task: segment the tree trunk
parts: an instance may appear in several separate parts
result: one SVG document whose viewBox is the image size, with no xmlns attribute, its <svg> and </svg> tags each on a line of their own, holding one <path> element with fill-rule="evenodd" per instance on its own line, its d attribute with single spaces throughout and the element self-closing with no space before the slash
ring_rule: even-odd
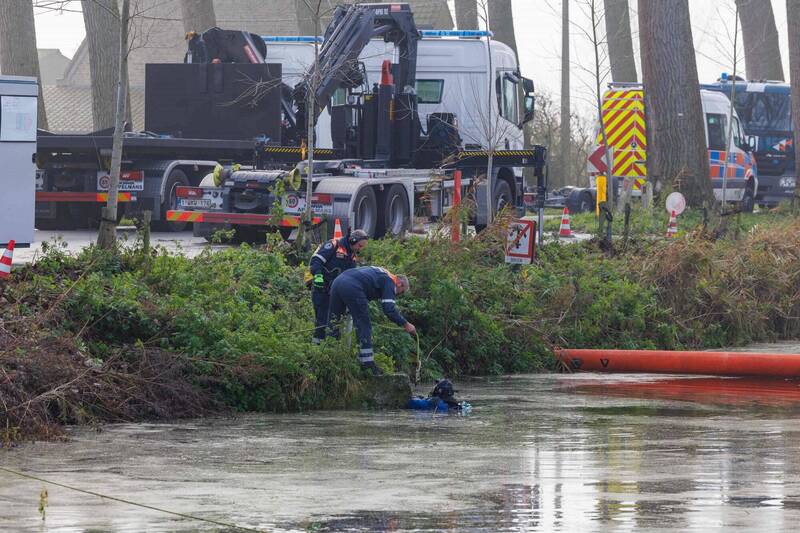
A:
<svg viewBox="0 0 800 533">
<path fill-rule="evenodd" d="M 604 0 L 606 37 L 611 68 L 613 82 L 637 82 L 638 78 L 633 51 L 628 0 Z"/>
<path fill-rule="evenodd" d="M 109 193 L 106 207 L 104 208 L 98 236 L 98 246 L 105 249 L 112 249 L 116 243 L 116 227 L 118 200 L 118 194 L 121 166 L 123 144 L 124 123 L 127 99 L 128 75 L 127 65 L 128 59 L 128 40 L 130 5 L 130 0 L 122 0 L 122 6 L 121 19 L 118 24 L 119 32 L 117 49 L 120 53 L 117 59 L 118 68 L 117 79 L 117 90 L 115 110 L 114 130 L 112 146 Z"/>
<path fill-rule="evenodd" d="M 569 10 L 569 0 L 562 0 L 562 29 L 561 68 L 561 96 L 560 119 L 560 141 L 559 148 L 561 173 L 559 185 L 563 186 L 571 181 L 569 176 L 570 168 L 571 127 L 570 80 L 570 52 L 569 37 L 570 33 Z"/>
<path fill-rule="evenodd" d="M 298 35 L 311 36 L 316 35 L 316 19 L 318 18 L 317 13 L 320 9 L 319 0 L 295 0 L 295 8 L 298 27 Z"/>
<path fill-rule="evenodd" d="M 493 40 L 499 41 L 509 46 L 517 56 L 517 48 L 514 29 L 512 4 L 511 0 L 492 0 L 488 2 L 489 14 L 489 27 L 493 34 Z"/>
<path fill-rule="evenodd" d="M 83 15 L 90 62 L 93 124 L 95 130 L 107 129 L 115 126 L 116 95 L 118 82 L 120 53 L 119 48 L 120 24 L 118 4 L 116 0 L 82 0 Z M 130 105 L 126 105 L 126 118 L 130 121 Z M 127 85 L 125 91 L 126 96 L 128 92 Z M 127 84 L 127 72 L 125 78 Z"/>
<path fill-rule="evenodd" d="M 201 33 L 217 25 L 214 7 L 213 0 L 181 0 L 181 10 L 184 28 L 184 32 L 196 31 L 194 32 Z"/>
<path fill-rule="evenodd" d="M 478 29 L 478 13 L 477 0 L 455 0 L 455 7 L 457 26 L 458 30 L 471 30 Z"/>
<path fill-rule="evenodd" d="M 794 136 L 795 164 L 795 176 L 800 176 L 800 157 L 798 157 L 797 143 L 800 138 L 800 0 L 787 0 L 787 28 L 790 66 L 789 70 L 791 85 L 792 111 Z M 795 196 L 792 203 L 795 210 L 800 206 L 800 178 L 797 178 L 795 189 Z"/>
<path fill-rule="evenodd" d="M 38 112 L 38 128 L 47 129 L 47 121 L 42 90 L 36 41 L 33 7 L 31 0 L 1 0 L 0 5 L 0 72 L 6 75 L 28 76 L 35 77 L 39 80 Z"/>
<path fill-rule="evenodd" d="M 658 192 L 665 183 L 671 183 L 686 196 L 688 204 L 694 207 L 710 206 L 714 201 L 709 171 L 704 119 L 701 102 L 689 11 L 688 0 L 640 0 L 638 8 L 643 78 L 644 83 L 648 141 L 647 148 L 647 164 L 649 177 Z"/>
<path fill-rule="evenodd" d="M 751 80 L 775 80 L 784 81 L 784 76 L 777 30 L 771 2 L 763 0 L 736 0 L 739 11 L 745 55 L 746 77 Z"/>
</svg>

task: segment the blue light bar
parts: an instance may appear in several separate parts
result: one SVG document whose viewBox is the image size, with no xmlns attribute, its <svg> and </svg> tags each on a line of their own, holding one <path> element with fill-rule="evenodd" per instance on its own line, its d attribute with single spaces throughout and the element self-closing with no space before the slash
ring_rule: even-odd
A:
<svg viewBox="0 0 800 533">
<path fill-rule="evenodd" d="M 262 40 L 266 42 L 289 42 L 310 43 L 314 43 L 315 41 L 320 43 L 324 42 L 322 37 L 306 36 L 261 36 Z"/>
<path fill-rule="evenodd" d="M 493 36 L 493 33 L 489 31 L 479 30 L 421 30 L 420 32 L 423 38 L 428 37 L 459 37 L 472 38 L 489 37 Z"/>
</svg>

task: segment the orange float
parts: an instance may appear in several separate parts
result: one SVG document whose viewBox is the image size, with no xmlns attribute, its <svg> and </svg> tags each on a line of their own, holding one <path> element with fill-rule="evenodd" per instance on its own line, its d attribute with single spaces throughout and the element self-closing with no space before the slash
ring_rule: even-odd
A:
<svg viewBox="0 0 800 533">
<path fill-rule="evenodd" d="M 800 376 L 800 354 L 751 353 L 739 352 L 669 351 L 582 349 L 562 349 L 555 352 L 558 359 L 568 368 L 575 371 L 614 373 L 654 373 L 732 376 L 774 377 L 790 378 Z"/>
</svg>

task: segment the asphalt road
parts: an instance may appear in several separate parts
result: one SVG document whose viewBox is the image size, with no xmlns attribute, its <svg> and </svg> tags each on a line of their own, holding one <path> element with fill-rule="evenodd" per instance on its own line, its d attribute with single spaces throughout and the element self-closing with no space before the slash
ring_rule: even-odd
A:
<svg viewBox="0 0 800 533">
<path fill-rule="evenodd" d="M 66 251 L 73 253 L 77 252 L 95 242 L 97 238 L 97 230 L 46 231 L 36 230 L 35 235 L 35 242 L 28 248 L 17 248 L 14 253 L 13 264 L 22 264 L 29 263 L 42 253 L 42 244 L 46 243 L 62 247 Z M 189 257 L 194 257 L 204 250 L 208 244 L 203 238 L 194 237 L 191 231 L 183 232 L 151 232 L 151 245 L 156 246 L 162 246 L 171 251 L 185 255 Z M 124 242 L 134 243 L 138 234 L 133 230 L 118 230 L 118 236 Z M 225 247 L 214 245 L 215 248 Z"/>
</svg>

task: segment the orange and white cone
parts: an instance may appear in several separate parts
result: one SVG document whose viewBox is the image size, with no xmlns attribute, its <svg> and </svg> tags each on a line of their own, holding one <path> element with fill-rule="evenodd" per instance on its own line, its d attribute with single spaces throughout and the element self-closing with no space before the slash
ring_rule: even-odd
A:
<svg viewBox="0 0 800 533">
<path fill-rule="evenodd" d="M 563 211 L 559 234 L 560 237 L 572 237 L 572 234 L 570 224 L 570 219 L 569 212 L 566 206 Z"/>
<path fill-rule="evenodd" d="M 13 249 L 14 251 L 15 242 L 14 240 L 10 240 L 7 247 L 0 258 L 0 278 L 6 278 L 10 276 L 12 265 Z"/>
<path fill-rule="evenodd" d="M 333 238 L 338 240 L 342 238 L 343 236 L 342 228 L 340 223 L 340 219 L 336 217 L 335 222 Z"/>
<path fill-rule="evenodd" d="M 677 233 L 677 216 L 675 211 L 673 210 L 670 217 L 666 234 L 666 238 L 670 238 L 674 237 Z"/>
</svg>

